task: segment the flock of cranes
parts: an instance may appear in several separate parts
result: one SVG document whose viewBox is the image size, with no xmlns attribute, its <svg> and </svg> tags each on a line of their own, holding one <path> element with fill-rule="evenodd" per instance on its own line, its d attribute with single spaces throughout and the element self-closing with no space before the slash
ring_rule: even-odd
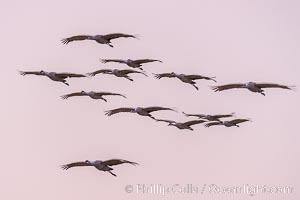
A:
<svg viewBox="0 0 300 200">
<path fill-rule="evenodd" d="M 158 119 L 153 116 L 151 112 L 162 111 L 168 111 L 177 112 L 177 109 L 158 106 L 151 106 L 149 107 L 124 107 L 116 108 L 111 110 L 105 111 L 105 115 L 110 116 L 121 113 L 135 113 L 141 116 L 148 117 L 158 122 L 164 122 L 179 129 L 194 130 L 191 126 L 202 124 L 206 127 L 221 125 L 227 127 L 239 127 L 240 123 L 251 121 L 250 119 L 245 119 L 239 118 L 223 121 L 223 118 L 235 117 L 235 113 L 214 115 L 202 114 L 189 114 L 182 112 L 186 117 L 196 117 L 196 119 L 184 122 L 178 122 L 166 119 Z M 121 70 L 117 69 L 100 69 L 96 71 L 84 74 L 70 73 L 64 73 L 41 71 L 18 71 L 22 75 L 34 75 L 47 77 L 53 81 L 60 82 L 68 86 L 69 86 L 66 80 L 68 78 L 78 78 L 93 77 L 99 74 L 107 74 L 133 81 L 129 74 L 140 74 L 148 78 L 147 72 L 143 71 L 142 65 L 148 63 L 157 62 L 162 63 L 162 60 L 152 59 L 141 59 L 137 60 L 127 59 L 101 59 L 101 63 L 117 63 L 124 64 L 133 69 L 125 69 Z M 263 88 L 278 88 L 291 90 L 295 87 L 271 83 L 261 83 L 249 82 L 247 83 L 241 83 L 213 86 L 212 88 L 215 92 L 238 88 L 243 88 L 255 93 L 259 93 L 265 96 Z M 67 164 L 62 166 L 62 169 L 66 170 L 73 167 L 88 166 L 92 166 L 101 171 L 107 172 L 116 177 L 116 174 L 112 173 L 112 166 L 126 163 L 133 165 L 138 165 L 138 163 L 120 159 L 110 159 L 112 160 L 100 161 L 102 160 L 91 161 L 87 160 L 83 162 L 76 162 Z M 113 47 L 111 40 L 119 38 L 132 38 L 139 39 L 136 35 L 125 34 L 121 33 L 112 33 L 114 34 L 100 35 L 79 35 L 66 38 L 61 40 L 64 45 L 74 41 L 93 40 L 100 44 L 108 45 L 109 47 Z M 167 78 L 178 78 L 181 82 L 189 84 L 197 90 L 199 89 L 196 85 L 196 80 L 203 80 L 217 82 L 215 78 L 196 74 L 189 75 L 172 72 L 167 73 L 153 74 L 156 79 Z M 127 98 L 124 94 L 109 92 L 82 91 L 66 94 L 61 96 L 62 99 L 67 99 L 71 97 L 87 96 L 93 99 L 107 101 L 103 96 L 117 96 Z"/>
</svg>

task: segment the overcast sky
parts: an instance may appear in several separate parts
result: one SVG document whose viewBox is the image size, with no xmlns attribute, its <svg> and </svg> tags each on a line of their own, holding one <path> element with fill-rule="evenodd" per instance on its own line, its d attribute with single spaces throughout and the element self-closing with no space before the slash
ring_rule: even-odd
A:
<svg viewBox="0 0 300 200">
<path fill-rule="evenodd" d="M 161 194 L 144 194 L 136 190 L 137 184 L 161 184 L 165 187 L 190 184 L 201 189 L 205 183 L 204 194 L 167 194 L 164 199 L 296 199 L 300 197 L 299 156 L 299 91 L 290 91 L 278 89 L 266 89 L 266 96 L 243 90 L 233 90 L 216 93 L 210 89 L 214 82 L 202 80 L 196 81 L 200 91 L 175 79 L 155 79 L 151 73 L 172 72 L 216 76 L 218 84 L 241 83 L 249 81 L 268 82 L 300 86 L 300 63 L 299 59 L 300 45 L 300 2 L 296 0 L 246 0 L 144 1 L 135 0 L 117 1 L 43 1 L 29 0 L 25 1 L 2 1 L 0 10 L 1 34 L 1 69 L 1 129 L 0 152 L 1 161 L 0 182 L 0 199 L 22 199 L 39 200 L 68 199 L 79 200 L 88 198 L 99 199 L 161 199 Z M 240 128 L 212 127 L 207 129 L 201 125 L 194 125 L 195 131 L 180 130 L 138 115 L 124 113 L 108 117 L 103 114 L 105 110 L 126 106 L 157 106 L 177 107 L 179 113 L 165 111 L 154 113 L 154 117 L 182 121 L 190 120 L 180 112 L 214 114 L 225 114 L 235 112 L 239 118 L 251 118 L 252 122 L 241 124 Z M 17 70 L 66 72 L 85 73 L 104 68 L 126 69 L 125 65 L 99 63 L 100 58 L 134 59 L 145 58 L 161 59 L 163 63 L 146 64 L 144 68 L 150 76 L 132 75 L 134 82 L 107 75 L 99 75 L 94 78 L 69 79 L 69 87 L 44 77 L 19 75 Z M 294 187 L 292 194 L 255 194 L 254 198 L 247 194 L 219 194 L 208 192 L 213 183 L 220 187 L 238 187 L 246 184 L 273 187 Z M 93 168 L 73 168 L 67 171 L 61 170 L 59 166 L 70 162 L 89 160 L 105 160 L 119 158 L 137 162 L 141 166 L 122 165 L 113 167 L 117 178 Z M 113 40 L 114 48 L 91 41 L 75 42 L 65 46 L 59 41 L 63 38 L 80 34 L 107 34 L 117 32 L 140 35 L 140 40 L 130 39 Z M 108 91 L 126 94 L 127 98 L 109 97 L 108 102 L 96 101 L 86 97 L 71 98 L 64 101 L 59 96 L 80 90 Z M 124 189 L 126 185 L 133 185 L 134 192 L 128 194 Z"/>
</svg>

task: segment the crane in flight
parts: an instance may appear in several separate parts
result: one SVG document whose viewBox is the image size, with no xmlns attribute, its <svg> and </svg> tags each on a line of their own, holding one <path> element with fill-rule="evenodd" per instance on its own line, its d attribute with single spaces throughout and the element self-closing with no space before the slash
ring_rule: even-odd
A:
<svg viewBox="0 0 300 200">
<path fill-rule="evenodd" d="M 191 85 L 196 89 L 198 90 L 198 86 L 197 88 L 195 80 L 203 79 L 206 80 L 210 80 L 216 82 L 215 77 L 210 77 L 199 75 L 194 75 L 178 74 L 174 72 L 170 72 L 172 73 L 168 73 L 154 74 L 154 75 L 156 79 L 167 78 L 177 78 L 181 81 L 185 83 L 187 83 Z"/>
<path fill-rule="evenodd" d="M 125 64 L 130 67 L 135 68 L 139 68 L 137 69 L 143 70 L 142 67 L 143 64 L 153 62 L 158 62 L 162 63 L 162 61 L 161 60 L 153 59 L 141 59 L 135 60 L 129 59 L 123 60 L 125 59 L 101 59 L 99 60 L 103 63 L 107 63 L 111 62 L 114 63 Z"/>
<path fill-rule="evenodd" d="M 104 92 L 97 92 L 91 91 L 89 92 L 83 91 L 79 92 L 70 93 L 62 96 L 60 97 L 63 99 L 67 99 L 71 97 L 80 96 L 88 96 L 93 99 L 98 100 L 96 99 L 100 99 L 106 102 L 107 102 L 107 99 L 103 98 L 103 96 L 120 96 L 124 98 L 126 98 L 126 96 L 118 93 Z"/>
<path fill-rule="evenodd" d="M 24 75 L 22 76 L 29 75 L 34 75 L 43 76 L 47 77 L 53 81 L 61 82 L 69 86 L 65 79 L 68 78 L 77 78 L 86 77 L 86 76 L 82 74 L 68 73 L 63 73 L 51 72 L 47 72 L 42 70 L 40 71 L 19 71 L 20 75 Z"/>
<path fill-rule="evenodd" d="M 148 75 L 143 72 L 133 70 L 129 69 L 125 69 L 121 70 L 117 69 L 102 69 L 89 73 L 87 73 L 88 76 L 93 77 L 97 75 L 98 74 L 108 74 L 113 75 L 117 77 L 125 78 L 130 81 L 134 81 L 133 80 L 129 75 L 130 74 L 134 74 L 134 73 L 138 74 L 142 74 L 147 77 L 147 76 Z"/>
<path fill-rule="evenodd" d="M 291 90 L 295 88 L 295 86 L 288 86 L 279 84 L 269 83 L 261 83 L 249 82 L 247 83 L 241 83 L 229 84 L 217 86 L 213 86 L 212 88 L 215 92 L 220 91 L 222 91 L 232 89 L 247 89 L 252 92 L 257 93 L 261 93 L 264 97 L 265 95 L 263 88 L 278 88 Z"/>
<path fill-rule="evenodd" d="M 95 41 L 100 44 L 104 44 L 109 46 L 112 47 L 114 46 L 111 44 L 111 40 L 119 38 L 133 38 L 138 39 L 138 37 L 139 36 L 135 35 L 120 33 L 111 33 L 113 34 L 101 35 L 79 35 L 73 36 L 66 38 L 65 38 L 60 41 L 64 44 L 68 44 L 71 42 L 76 41 L 91 40 Z"/>
<path fill-rule="evenodd" d="M 60 167 L 64 170 L 67 170 L 74 167 L 92 166 L 96 168 L 97 170 L 107 172 L 114 176 L 118 176 L 116 174 L 111 171 L 113 170 L 112 166 L 127 163 L 133 165 L 139 165 L 138 163 L 129 161 L 128 160 L 118 159 L 109 159 L 111 160 L 101 161 L 102 160 L 91 161 L 87 160 L 83 162 L 76 162 L 63 165 Z"/>
</svg>

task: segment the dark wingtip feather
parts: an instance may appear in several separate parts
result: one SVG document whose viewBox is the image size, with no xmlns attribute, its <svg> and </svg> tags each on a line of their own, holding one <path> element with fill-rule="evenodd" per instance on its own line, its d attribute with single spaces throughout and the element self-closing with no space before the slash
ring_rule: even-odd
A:
<svg viewBox="0 0 300 200">
<path fill-rule="evenodd" d="M 112 115 L 112 112 L 110 111 L 104 111 L 105 115 L 110 116 Z"/>
<path fill-rule="evenodd" d="M 211 89 L 215 91 L 214 92 L 220 91 L 219 90 L 217 86 L 210 86 Z"/>
<path fill-rule="evenodd" d="M 214 79 L 217 77 L 210 77 L 210 81 L 211 80 L 215 82 L 218 82 Z"/>
<path fill-rule="evenodd" d="M 129 163 L 135 166 L 140 165 L 140 164 L 135 162 L 131 162 Z"/>
<path fill-rule="evenodd" d="M 95 76 L 95 74 L 93 73 L 87 73 L 85 74 L 87 78 L 88 76 L 90 78 Z"/>
<path fill-rule="evenodd" d="M 207 128 L 209 128 L 211 126 L 208 124 L 203 125 Z"/>
<path fill-rule="evenodd" d="M 27 74 L 23 71 L 18 70 L 18 73 L 23 76 L 25 76 Z"/>
<path fill-rule="evenodd" d="M 289 90 L 296 91 L 297 91 L 297 87 L 294 85 L 290 85 L 292 86 L 287 86 Z"/>
<path fill-rule="evenodd" d="M 66 95 L 63 95 L 59 97 L 61 97 L 61 99 L 64 99 L 62 100 L 67 99 L 70 98 Z"/>
<path fill-rule="evenodd" d="M 184 112 L 181 113 L 185 115 L 185 116 L 189 117 L 189 114 L 188 114 Z"/>
<path fill-rule="evenodd" d="M 102 63 L 107 63 L 106 59 L 100 59 L 99 61 Z"/>
<path fill-rule="evenodd" d="M 65 38 L 60 41 L 64 44 L 68 44 L 70 41 L 66 38 Z"/>
<path fill-rule="evenodd" d="M 61 165 L 63 166 L 60 166 L 62 170 L 68 170 L 70 168 L 66 165 Z"/>
<path fill-rule="evenodd" d="M 132 35 L 131 37 L 136 39 L 139 40 L 140 40 L 140 35 L 138 34 L 134 34 L 136 35 Z"/>
<path fill-rule="evenodd" d="M 162 77 L 158 74 L 153 73 L 153 74 L 156 79 L 160 79 Z"/>
</svg>

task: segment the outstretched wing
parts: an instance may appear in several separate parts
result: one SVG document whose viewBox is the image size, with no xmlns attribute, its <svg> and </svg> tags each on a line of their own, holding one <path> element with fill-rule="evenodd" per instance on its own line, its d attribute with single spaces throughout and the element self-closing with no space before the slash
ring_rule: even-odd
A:
<svg viewBox="0 0 300 200">
<path fill-rule="evenodd" d="M 112 62 L 119 63 L 126 63 L 126 60 L 118 59 L 100 59 L 101 62 L 104 63 Z"/>
<path fill-rule="evenodd" d="M 234 124 L 238 124 L 243 122 L 250 121 L 249 119 L 233 119 L 235 120 L 231 120 L 230 123 Z"/>
<path fill-rule="evenodd" d="M 222 125 L 222 122 L 211 122 L 206 124 L 203 126 L 208 127 L 218 125 Z"/>
<path fill-rule="evenodd" d="M 129 69 L 125 69 L 127 70 L 119 70 L 119 74 L 120 73 L 124 75 L 133 73 L 137 73 L 142 74 L 146 76 L 148 75 L 143 72 L 133 70 Z"/>
<path fill-rule="evenodd" d="M 125 160 L 121 159 L 111 159 L 109 160 L 108 160 L 101 162 L 105 165 L 110 166 L 117 165 L 121 164 L 126 163 L 134 165 L 139 165 L 138 163 Z"/>
<path fill-rule="evenodd" d="M 80 92 L 75 92 L 77 93 L 72 93 L 61 96 L 62 99 L 68 99 L 69 97 L 80 96 L 86 96 Z"/>
<path fill-rule="evenodd" d="M 293 88 L 290 86 L 282 85 L 278 84 L 268 83 L 261 83 L 259 84 L 255 84 L 260 88 L 278 88 L 287 89 L 291 90 Z"/>
<path fill-rule="evenodd" d="M 56 77 L 57 76 L 64 79 L 67 78 L 75 78 L 86 77 L 86 76 L 82 74 L 68 73 L 56 73 Z"/>
<path fill-rule="evenodd" d="M 207 116 L 203 114 L 188 114 L 184 112 L 183 113 L 184 115 L 188 117 L 192 116 L 195 117 L 203 118 Z"/>
<path fill-rule="evenodd" d="M 213 86 L 212 88 L 215 92 L 220 91 L 231 89 L 236 88 L 243 88 L 244 84 L 226 84 L 228 85 Z"/>
<path fill-rule="evenodd" d="M 113 71 L 110 69 L 100 69 L 102 70 L 98 70 L 90 73 L 87 73 L 88 76 L 94 76 L 101 73 L 105 74 L 110 73 Z"/>
<path fill-rule="evenodd" d="M 19 74 L 24 76 L 27 75 L 44 75 L 39 71 L 19 71 Z"/>
<path fill-rule="evenodd" d="M 110 111 L 105 111 L 105 115 L 109 116 L 122 112 L 133 112 L 134 110 L 134 108 L 116 108 L 118 109 L 108 110 Z"/>
<path fill-rule="evenodd" d="M 217 81 L 214 79 L 216 77 L 208 77 L 200 75 L 186 75 L 186 79 L 187 78 L 191 80 L 203 79 L 207 80 L 211 80 L 215 82 Z"/>
<path fill-rule="evenodd" d="M 112 33 L 114 34 L 109 34 L 101 36 L 103 37 L 103 38 L 109 41 L 113 39 L 124 37 L 125 38 L 136 38 L 137 40 L 137 36 L 128 34 L 118 33 Z"/>
<path fill-rule="evenodd" d="M 78 36 L 74 36 L 67 38 L 62 39 L 61 42 L 64 44 L 68 44 L 70 42 L 75 41 L 79 41 L 88 39 L 90 36 L 88 35 L 76 35 Z"/>
<path fill-rule="evenodd" d="M 95 94 L 102 96 L 102 95 L 105 96 L 105 95 L 112 96 L 121 96 L 125 98 L 126 98 L 126 96 L 118 93 L 104 92 L 98 92 Z"/>
<path fill-rule="evenodd" d="M 197 124 L 199 124 L 207 121 L 203 120 L 191 120 L 193 121 L 189 121 L 182 124 L 184 125 L 191 126 Z"/>
<path fill-rule="evenodd" d="M 142 109 L 149 113 L 152 112 L 162 110 L 167 110 L 176 111 L 170 108 L 163 107 L 153 106 L 155 107 L 150 107 L 144 108 Z"/>
<path fill-rule="evenodd" d="M 160 79 L 166 77 L 170 78 L 177 77 L 171 73 L 162 73 L 160 74 L 153 74 L 156 79 Z"/>
<path fill-rule="evenodd" d="M 154 119 L 158 122 L 162 122 L 171 123 L 177 123 L 175 121 L 171 120 L 158 119 Z"/>
<path fill-rule="evenodd" d="M 76 167 L 87 166 L 91 166 L 91 165 L 85 162 L 73 162 L 75 163 L 65 164 L 67 165 L 63 165 L 60 167 L 64 170 L 68 170 L 69 168 Z"/>
<path fill-rule="evenodd" d="M 134 60 L 133 62 L 137 64 L 147 63 L 152 62 L 161 62 L 162 64 L 162 61 L 161 60 L 153 59 L 140 59 L 138 60 Z"/>
<path fill-rule="evenodd" d="M 229 113 L 231 114 L 217 115 L 212 115 L 212 117 L 217 118 L 221 118 L 232 117 L 236 114 L 234 113 Z"/>
</svg>

